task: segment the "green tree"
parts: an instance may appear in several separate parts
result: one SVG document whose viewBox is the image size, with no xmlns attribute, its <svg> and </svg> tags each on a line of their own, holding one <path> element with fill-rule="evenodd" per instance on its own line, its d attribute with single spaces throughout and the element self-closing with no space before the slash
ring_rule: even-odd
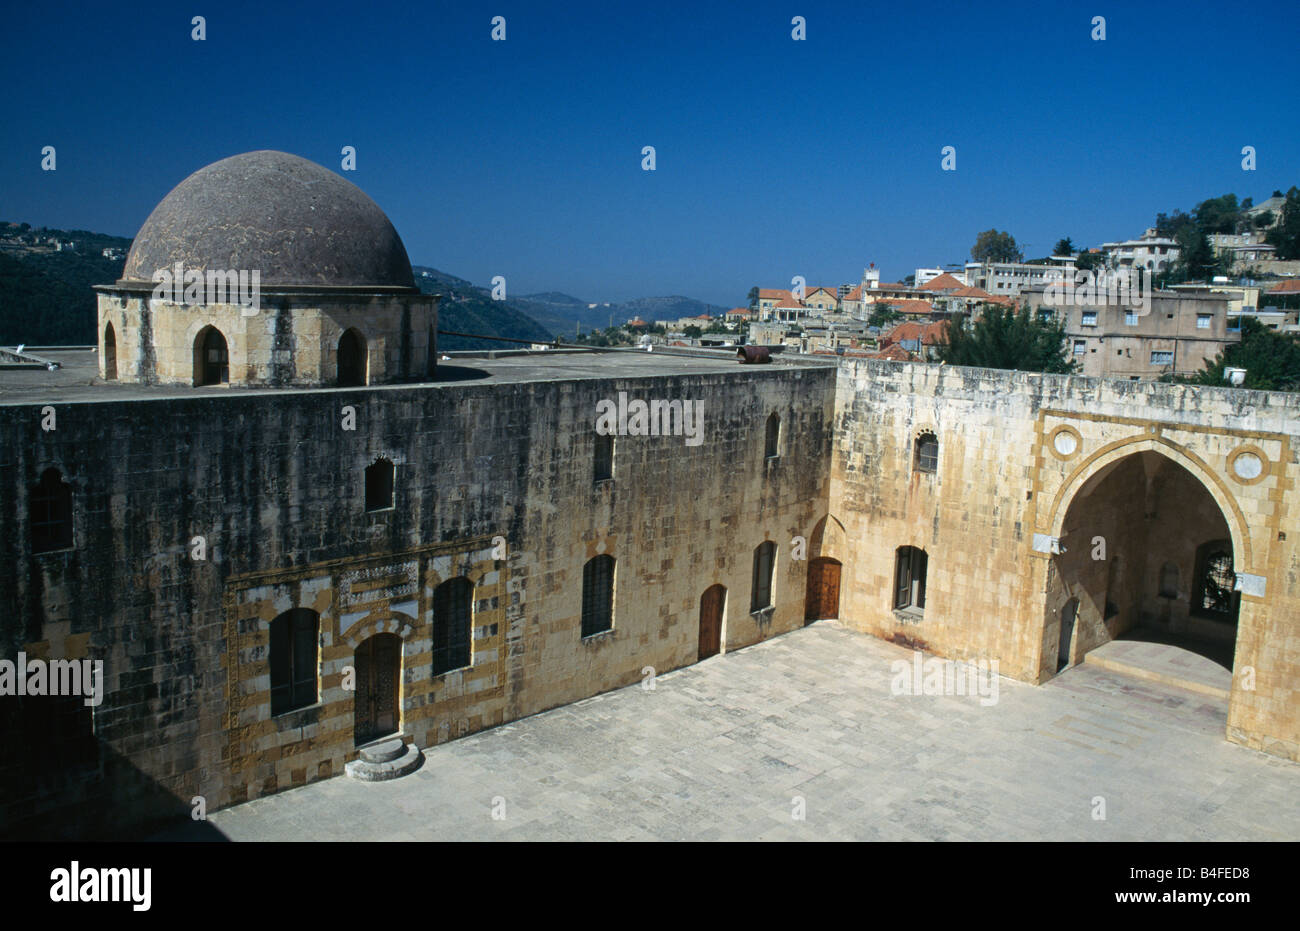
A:
<svg viewBox="0 0 1300 931">
<path fill-rule="evenodd" d="M 1174 283 L 1185 281 L 1209 281 L 1214 275 L 1222 272 L 1224 263 L 1216 258 L 1207 235 L 1193 224 L 1182 226 L 1174 236 L 1181 252 L 1170 279 Z"/>
<path fill-rule="evenodd" d="M 1281 220 L 1278 226 L 1266 235 L 1266 241 L 1276 247 L 1277 258 L 1285 260 L 1300 259 L 1300 190 L 1293 185 L 1287 193 L 1281 212 Z"/>
<path fill-rule="evenodd" d="M 1242 341 L 1229 346 L 1202 370 L 1186 380 L 1193 383 L 1218 386 L 1228 385 L 1223 374 L 1225 367 L 1243 368 L 1247 371 L 1241 387 L 1248 389 L 1287 391 L 1300 391 L 1300 338 L 1293 334 L 1279 334 L 1252 317 L 1242 317 Z"/>
<path fill-rule="evenodd" d="M 1023 258 L 1023 254 L 1018 248 L 1013 236 L 1008 232 L 1000 232 L 995 229 L 991 229 L 978 234 L 975 244 L 971 250 L 971 257 L 974 262 L 1018 262 Z"/>
<path fill-rule="evenodd" d="M 904 316 L 892 306 L 881 302 L 876 302 L 867 322 L 869 326 L 882 328 Z"/>
<path fill-rule="evenodd" d="M 693 325 L 689 325 L 683 329 L 683 334 L 687 337 L 697 339 L 702 336 L 703 332 L 699 326 Z"/>
<path fill-rule="evenodd" d="M 1101 267 L 1104 263 L 1104 255 L 1100 253 L 1081 252 L 1077 257 L 1076 262 L 1076 268 L 1082 270 L 1090 271 Z"/>
<path fill-rule="evenodd" d="M 758 306 L 760 290 L 756 285 L 748 291 L 748 308 L 751 312 L 755 312 Z"/>
<path fill-rule="evenodd" d="M 1202 233 L 1230 233 L 1236 230 L 1240 217 L 1240 211 L 1235 194 L 1229 193 L 1216 198 L 1207 199 L 1196 206 L 1194 216 L 1196 224 Z"/>
<path fill-rule="evenodd" d="M 1016 309 L 991 304 L 984 305 L 981 316 L 971 325 L 965 314 L 956 314 L 947 327 L 947 341 L 939 347 L 939 357 L 945 364 L 1054 373 L 1068 373 L 1074 370 L 1074 363 L 1066 358 L 1064 351 L 1066 336 L 1063 322 L 1055 320 L 1044 320 L 1031 313 L 1027 305 Z"/>
<path fill-rule="evenodd" d="M 1067 256 L 1072 255 L 1076 252 L 1076 248 L 1069 236 L 1057 241 L 1053 249 L 1053 256 Z"/>
</svg>

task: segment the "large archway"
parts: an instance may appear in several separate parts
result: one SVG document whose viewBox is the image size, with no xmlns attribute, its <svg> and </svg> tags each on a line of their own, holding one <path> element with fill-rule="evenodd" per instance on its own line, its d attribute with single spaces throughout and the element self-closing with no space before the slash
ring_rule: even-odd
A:
<svg viewBox="0 0 1300 931">
<path fill-rule="evenodd" d="M 1233 591 L 1235 557 L 1232 526 L 1213 494 L 1199 478 L 1172 457 L 1150 447 L 1112 458 L 1080 484 L 1069 502 L 1058 530 L 1065 551 L 1054 557 L 1049 577 L 1045 643 L 1059 646 L 1058 671 L 1078 663 L 1090 651 L 1116 638 L 1137 639 L 1178 646 L 1199 654 L 1231 671 L 1236 638 L 1238 597 Z"/>
</svg>

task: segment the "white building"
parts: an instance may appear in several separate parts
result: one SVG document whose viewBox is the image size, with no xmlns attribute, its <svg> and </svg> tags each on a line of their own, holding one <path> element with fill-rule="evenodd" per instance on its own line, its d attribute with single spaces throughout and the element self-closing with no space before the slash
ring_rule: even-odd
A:
<svg viewBox="0 0 1300 931">
<path fill-rule="evenodd" d="M 1156 229 L 1148 228 L 1140 239 L 1103 243 L 1102 247 L 1107 267 L 1113 269 L 1129 268 L 1147 270 L 1157 274 L 1170 268 L 1180 255 L 1180 249 L 1175 240 L 1157 235 Z"/>
</svg>

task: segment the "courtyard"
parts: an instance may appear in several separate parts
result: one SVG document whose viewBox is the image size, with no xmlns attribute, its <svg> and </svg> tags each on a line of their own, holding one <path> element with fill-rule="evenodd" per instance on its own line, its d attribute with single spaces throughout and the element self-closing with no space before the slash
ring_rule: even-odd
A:
<svg viewBox="0 0 1300 931">
<path fill-rule="evenodd" d="M 993 704 L 978 695 L 892 694 L 896 661 L 913 664 L 913 651 L 824 622 L 654 678 L 652 690 L 637 684 L 428 749 L 420 770 L 392 782 L 362 783 L 340 776 L 210 814 L 207 824 L 188 824 L 159 839 L 335 841 L 354 840 L 980 840 L 1235 841 L 1300 839 L 1300 765 L 1225 742 L 1227 703 L 1223 699 L 1083 662 L 1038 688 L 1002 677 Z"/>
</svg>

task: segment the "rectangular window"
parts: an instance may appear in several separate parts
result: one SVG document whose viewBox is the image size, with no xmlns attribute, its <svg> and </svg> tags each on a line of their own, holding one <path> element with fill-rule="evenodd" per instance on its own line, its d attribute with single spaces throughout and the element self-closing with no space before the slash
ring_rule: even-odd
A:
<svg viewBox="0 0 1300 931">
<path fill-rule="evenodd" d="M 772 583 L 776 548 L 774 543 L 767 541 L 757 547 L 754 553 L 753 564 L 751 612 L 756 612 L 772 606 Z"/>
<path fill-rule="evenodd" d="M 1197 329 L 1210 329 L 1212 317 L 1207 314 L 1198 314 L 1197 316 L 1196 325 Z"/>
<path fill-rule="evenodd" d="M 598 482 L 613 479 L 613 460 L 614 438 L 612 434 L 597 434 L 595 441 L 594 470 L 594 481 Z"/>
<path fill-rule="evenodd" d="M 1080 339 L 1075 339 L 1073 345 L 1073 354 L 1078 355 L 1085 354 L 1086 350 L 1086 340 Z"/>
<path fill-rule="evenodd" d="M 437 676 L 452 670 L 469 666 L 471 661 L 472 601 L 473 585 L 466 577 L 456 577 L 438 585 L 434 592 L 432 636 L 432 675 Z"/>
<path fill-rule="evenodd" d="M 1125 312 L 1125 326 L 1138 326 L 1138 314 L 1135 312 L 1130 310 Z"/>
<path fill-rule="evenodd" d="M 1094 311 L 1084 311 L 1081 316 L 1081 325 L 1086 326 L 1095 327 L 1097 324 L 1097 313 Z"/>
<path fill-rule="evenodd" d="M 894 607 L 901 610 L 908 609 L 919 611 L 924 610 L 928 556 L 924 551 L 918 548 L 908 546 L 898 548 L 896 566 L 896 581 Z"/>
<path fill-rule="evenodd" d="M 1170 365 L 1173 363 L 1174 355 L 1173 351 L 1151 351 L 1151 365 Z"/>
<path fill-rule="evenodd" d="M 585 637 L 611 630 L 612 622 L 614 558 L 607 555 L 599 555 L 588 561 L 584 569 L 582 603 L 581 636 Z"/>
</svg>

